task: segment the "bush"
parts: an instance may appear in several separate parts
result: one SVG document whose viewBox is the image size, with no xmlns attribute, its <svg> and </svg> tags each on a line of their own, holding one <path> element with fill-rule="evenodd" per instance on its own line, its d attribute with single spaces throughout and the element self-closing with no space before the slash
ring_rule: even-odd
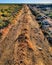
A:
<svg viewBox="0 0 52 65">
<path fill-rule="evenodd" d="M 3 17 L 7 17 L 7 15 L 5 14 L 0 15 Z"/>
<path fill-rule="evenodd" d="M 7 27 L 10 22 L 8 20 L 4 20 L 0 22 L 0 29 L 4 29 L 2 28 Z"/>
<path fill-rule="evenodd" d="M 4 22 L 3 27 L 4 27 L 8 26 L 9 22 L 8 20 L 4 20 L 5 24 Z"/>
<path fill-rule="evenodd" d="M 1 12 L 4 13 L 4 11 L 5 10 L 1 9 Z"/>
</svg>

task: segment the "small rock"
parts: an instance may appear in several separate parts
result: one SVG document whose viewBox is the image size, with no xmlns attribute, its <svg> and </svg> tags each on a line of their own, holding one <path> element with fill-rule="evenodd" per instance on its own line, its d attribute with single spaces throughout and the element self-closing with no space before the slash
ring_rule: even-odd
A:
<svg viewBox="0 0 52 65">
<path fill-rule="evenodd" d="M 39 47 L 38 50 L 42 51 L 42 48 Z"/>
</svg>

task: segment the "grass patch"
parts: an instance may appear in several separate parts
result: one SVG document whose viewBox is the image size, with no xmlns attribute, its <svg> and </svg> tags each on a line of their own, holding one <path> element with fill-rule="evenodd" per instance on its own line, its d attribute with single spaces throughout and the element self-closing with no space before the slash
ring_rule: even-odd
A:
<svg viewBox="0 0 52 65">
<path fill-rule="evenodd" d="M 12 20 L 16 15 L 19 11 L 20 9 L 21 11 L 22 5 L 14 4 L 0 4 L 0 29 L 2 29 L 6 27 L 6 25 L 7 27 L 9 23 L 12 23 Z"/>
</svg>

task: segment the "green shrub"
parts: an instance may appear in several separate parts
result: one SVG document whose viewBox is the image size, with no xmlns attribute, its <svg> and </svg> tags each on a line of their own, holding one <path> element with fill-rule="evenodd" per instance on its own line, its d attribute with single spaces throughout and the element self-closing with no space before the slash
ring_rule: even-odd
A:
<svg viewBox="0 0 52 65">
<path fill-rule="evenodd" d="M 5 10 L 1 9 L 1 12 L 4 13 L 4 11 Z"/>
<path fill-rule="evenodd" d="M 10 22 L 7 20 L 2 20 L 4 21 L 0 21 L 0 29 L 4 29 L 2 28 L 7 27 Z"/>
<path fill-rule="evenodd" d="M 0 15 L 3 17 L 7 17 L 7 15 L 5 14 Z"/>
</svg>

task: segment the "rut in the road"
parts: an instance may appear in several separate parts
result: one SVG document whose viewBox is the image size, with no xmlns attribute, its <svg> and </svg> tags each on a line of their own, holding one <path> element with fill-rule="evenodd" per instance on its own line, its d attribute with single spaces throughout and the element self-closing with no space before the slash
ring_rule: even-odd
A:
<svg viewBox="0 0 52 65">
<path fill-rule="evenodd" d="M 36 20 L 34 20 L 33 16 L 30 11 L 28 7 L 28 6 L 25 5 L 23 8 L 23 13 L 19 19 L 19 21 L 17 21 L 17 24 L 13 26 L 11 30 L 9 31 L 8 35 L 0 44 L 0 65 L 52 65 L 52 61 L 51 63 L 52 60 L 50 54 L 49 48 L 49 44 L 45 38 L 44 37 L 40 29 L 39 30 L 39 26 L 36 22 Z"/>
</svg>

